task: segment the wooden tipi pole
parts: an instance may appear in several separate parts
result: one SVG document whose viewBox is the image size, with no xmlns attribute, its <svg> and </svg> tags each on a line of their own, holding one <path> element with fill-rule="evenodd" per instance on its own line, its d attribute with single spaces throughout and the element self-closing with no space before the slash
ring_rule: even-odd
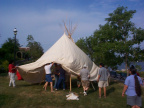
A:
<svg viewBox="0 0 144 108">
<path fill-rule="evenodd" d="M 71 41 L 75 43 L 73 39 L 72 39 L 72 35 L 74 32 L 77 26 L 76 24 L 73 29 L 72 26 L 72 22 L 69 21 L 69 30 L 67 27 L 65 21 L 63 21 L 65 29 L 64 31 L 66 31 L 68 35 L 68 38 L 71 39 Z M 70 75 L 70 93 L 72 89 L 71 84 L 72 86 L 71 81 L 71 72 Z"/>
<path fill-rule="evenodd" d="M 71 73 L 70 75 L 70 93 L 71 91 Z"/>
</svg>

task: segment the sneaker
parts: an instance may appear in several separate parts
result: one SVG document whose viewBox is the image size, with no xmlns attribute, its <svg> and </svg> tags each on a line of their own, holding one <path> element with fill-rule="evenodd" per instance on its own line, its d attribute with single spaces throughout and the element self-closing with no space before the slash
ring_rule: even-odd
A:
<svg viewBox="0 0 144 108">
<path fill-rule="evenodd" d="M 84 92 L 84 96 L 88 95 L 86 94 L 88 93 Z"/>
</svg>

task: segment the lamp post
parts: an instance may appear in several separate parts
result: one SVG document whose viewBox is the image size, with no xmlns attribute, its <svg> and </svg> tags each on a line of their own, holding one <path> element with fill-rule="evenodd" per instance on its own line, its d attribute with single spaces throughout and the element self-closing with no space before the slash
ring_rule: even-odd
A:
<svg viewBox="0 0 144 108">
<path fill-rule="evenodd" d="M 15 37 L 15 41 L 14 50 L 14 65 L 16 62 L 15 61 L 16 57 L 15 59 L 16 53 L 16 38 L 17 32 L 16 27 L 13 32 L 14 32 Z"/>
</svg>

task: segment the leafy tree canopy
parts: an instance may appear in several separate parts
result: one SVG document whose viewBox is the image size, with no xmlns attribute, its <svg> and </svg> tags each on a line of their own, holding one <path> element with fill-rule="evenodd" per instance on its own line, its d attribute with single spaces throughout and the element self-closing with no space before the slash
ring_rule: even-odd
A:
<svg viewBox="0 0 144 108">
<path fill-rule="evenodd" d="M 99 25 L 99 30 L 96 30 L 93 35 L 84 39 L 85 38 L 82 38 L 75 43 L 85 52 L 89 55 L 96 64 L 98 64 L 101 62 L 102 62 L 106 65 L 110 66 L 112 68 L 117 68 L 117 65 L 119 65 L 124 62 L 126 63 L 126 69 L 127 67 L 131 61 L 135 61 L 139 59 L 142 59 L 143 56 L 141 52 L 140 45 L 143 42 L 144 38 L 144 29 L 140 28 L 136 28 L 135 25 L 131 20 L 136 12 L 135 10 L 129 10 L 128 12 L 127 7 L 120 6 L 122 7 L 119 7 L 111 13 L 110 13 L 108 18 L 104 19 L 108 22 L 104 25 Z M 137 56 L 141 54 L 141 56 Z"/>
<path fill-rule="evenodd" d="M 14 59 L 14 46 L 16 49 L 16 53 L 19 49 L 19 45 L 20 46 L 19 42 L 16 38 L 16 47 L 15 44 L 15 39 L 13 38 L 8 38 L 5 43 L 4 43 L 0 49 L 0 56 L 1 60 L 8 60 L 9 61 Z"/>
<path fill-rule="evenodd" d="M 29 52 L 30 56 L 34 59 L 36 59 L 42 56 L 43 52 L 43 49 L 40 43 L 35 41 L 34 40 L 33 36 L 32 35 L 28 35 L 27 40 L 28 42 L 27 47 L 30 47 L 30 51 Z"/>
</svg>

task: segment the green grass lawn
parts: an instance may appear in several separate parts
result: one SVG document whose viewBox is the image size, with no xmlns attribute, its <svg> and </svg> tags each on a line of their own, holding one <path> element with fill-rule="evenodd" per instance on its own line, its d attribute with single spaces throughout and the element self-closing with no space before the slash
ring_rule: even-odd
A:
<svg viewBox="0 0 144 108">
<path fill-rule="evenodd" d="M 20 81 L 16 80 L 16 88 L 11 87 L 7 86 L 9 85 L 9 78 L 3 74 L 0 74 L 0 108 L 130 108 L 126 106 L 126 96 L 124 97 L 121 96 L 123 88 L 123 83 L 115 81 L 111 81 L 110 85 L 111 86 L 107 87 L 107 98 L 103 98 L 103 96 L 100 100 L 98 97 L 98 88 L 96 83 L 94 83 L 96 90 L 94 91 L 92 87 L 90 88 L 87 96 L 83 96 L 82 92 L 83 92 L 82 86 L 81 88 L 77 88 L 76 81 L 75 77 L 72 81 L 72 92 L 75 92 L 79 94 L 79 100 L 71 100 L 67 101 L 66 99 L 66 95 L 69 93 L 69 89 L 65 90 L 66 91 L 60 90 L 56 91 L 53 93 L 50 92 L 50 87 L 47 88 L 49 89 L 45 92 L 43 88 L 43 84 L 30 84 L 24 81 Z M 144 103 L 144 96 L 142 96 L 143 100 L 143 105 Z M 142 88 L 143 89 L 144 91 L 144 88 Z"/>
</svg>

